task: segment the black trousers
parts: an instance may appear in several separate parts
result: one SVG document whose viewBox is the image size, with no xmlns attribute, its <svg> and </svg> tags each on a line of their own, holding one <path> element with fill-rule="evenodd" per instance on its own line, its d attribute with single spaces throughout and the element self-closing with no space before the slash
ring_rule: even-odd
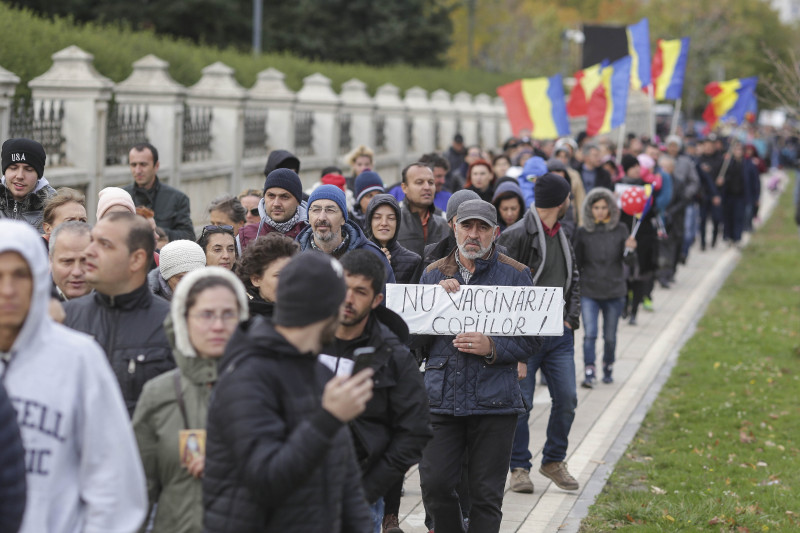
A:
<svg viewBox="0 0 800 533">
<path fill-rule="evenodd" d="M 419 469 L 423 499 L 427 510 L 432 516 L 437 533 L 464 533 L 464 526 L 459 498 L 456 489 L 461 480 L 464 453 L 468 453 L 467 474 L 471 504 L 469 514 L 469 530 L 484 533 L 494 533 L 499 531 L 502 517 L 502 504 L 505 484 L 517 420 L 517 414 L 499 415 L 477 415 L 461 417 L 431 414 L 433 437 L 424 450 Z"/>
</svg>

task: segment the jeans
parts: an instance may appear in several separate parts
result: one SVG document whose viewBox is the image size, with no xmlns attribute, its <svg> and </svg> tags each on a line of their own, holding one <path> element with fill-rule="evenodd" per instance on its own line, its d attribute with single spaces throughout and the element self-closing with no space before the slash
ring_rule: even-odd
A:
<svg viewBox="0 0 800 533">
<path fill-rule="evenodd" d="M 603 358 L 603 365 L 610 365 L 614 363 L 616 342 L 617 327 L 624 305 L 625 297 L 611 299 L 599 300 L 581 296 L 581 306 L 582 320 L 585 329 L 583 345 L 584 365 L 594 365 L 596 360 L 596 342 L 598 334 L 598 316 L 602 311 L 603 319 L 603 341 L 604 345 Z"/>
<path fill-rule="evenodd" d="M 384 516 L 384 498 L 379 498 L 375 503 L 370 506 L 371 515 L 373 520 L 374 528 L 374 533 L 381 533 L 382 528 L 382 524 Z"/>
<path fill-rule="evenodd" d="M 467 465 L 470 498 L 469 527 L 470 531 L 493 533 L 499 532 L 502 516 L 502 506 L 506 475 L 517 418 L 515 414 L 503 415 L 485 415 L 457 416 L 431 414 L 433 437 L 424 450 L 419 469 L 423 501 L 433 520 L 436 533 L 464 533 L 465 529 L 459 498 L 456 489 L 461 480 L 464 452 L 468 455 Z"/>
<path fill-rule="evenodd" d="M 568 443 L 568 436 L 574 419 L 577 402 L 574 356 L 574 332 L 565 326 L 563 334 L 557 337 L 544 337 L 541 349 L 527 360 L 527 377 L 519 382 L 526 408 L 526 413 L 519 415 L 511 454 L 510 469 L 523 468 L 530 471 L 532 455 L 529 449 L 529 412 L 532 407 L 535 384 L 536 370 L 541 369 L 547 381 L 552 403 L 546 434 L 546 440 L 543 451 L 542 465 L 565 460 Z"/>
</svg>

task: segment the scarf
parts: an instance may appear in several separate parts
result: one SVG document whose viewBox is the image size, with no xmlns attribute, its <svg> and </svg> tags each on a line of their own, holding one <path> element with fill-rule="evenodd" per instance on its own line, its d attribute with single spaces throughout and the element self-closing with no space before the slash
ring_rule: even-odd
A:
<svg viewBox="0 0 800 533">
<path fill-rule="evenodd" d="M 292 218 L 287 221 L 283 222 L 276 222 L 267 215 L 264 216 L 263 221 L 270 226 L 280 233 L 284 234 L 291 230 L 296 224 L 300 222 L 300 217 L 299 208 L 298 208 Z"/>
</svg>

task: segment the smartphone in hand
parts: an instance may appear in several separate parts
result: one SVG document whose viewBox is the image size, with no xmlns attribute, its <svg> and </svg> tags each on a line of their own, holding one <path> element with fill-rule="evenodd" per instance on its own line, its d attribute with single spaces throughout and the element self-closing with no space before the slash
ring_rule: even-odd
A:
<svg viewBox="0 0 800 533">
<path fill-rule="evenodd" d="M 354 353 L 354 367 L 352 373 L 354 375 L 360 371 L 371 366 L 375 351 L 375 347 L 363 347 L 355 350 Z"/>
</svg>

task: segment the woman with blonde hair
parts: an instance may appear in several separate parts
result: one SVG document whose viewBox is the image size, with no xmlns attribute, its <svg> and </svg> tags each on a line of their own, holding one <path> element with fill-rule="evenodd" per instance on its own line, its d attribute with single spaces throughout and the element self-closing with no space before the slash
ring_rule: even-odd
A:
<svg viewBox="0 0 800 533">
<path fill-rule="evenodd" d="M 346 164 L 350 166 L 352 171 L 352 176 L 346 179 L 346 187 L 355 194 L 355 180 L 358 175 L 367 170 L 374 170 L 374 151 L 365 145 L 359 145 L 346 155 L 344 159 Z"/>
</svg>

